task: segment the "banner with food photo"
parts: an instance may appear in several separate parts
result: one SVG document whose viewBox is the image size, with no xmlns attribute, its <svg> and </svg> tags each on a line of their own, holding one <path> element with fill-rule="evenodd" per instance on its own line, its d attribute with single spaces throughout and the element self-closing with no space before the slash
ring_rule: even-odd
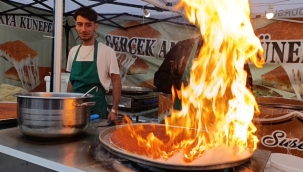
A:
<svg viewBox="0 0 303 172">
<path fill-rule="evenodd" d="M 15 93 L 19 93 L 39 91 L 45 91 L 46 84 L 43 78 L 51 72 L 52 58 L 52 39 L 44 36 L 52 36 L 53 28 L 52 20 L 44 19 L 27 15 L 0 15 L 0 123 L 8 123 L 9 121 L 13 122 L 17 118 L 17 114 L 16 110 L 17 106 L 17 97 L 14 96 Z M 8 4 L 0 4 L 0 11 L 2 12 L 12 8 L 6 5 Z M 24 12 L 20 10 L 16 10 L 15 13 Z"/>
<path fill-rule="evenodd" d="M 260 89 L 259 94 L 265 96 L 279 96 L 287 98 L 300 98 L 303 93 L 301 84 L 300 83 L 300 68 L 298 68 L 302 62 L 302 50 L 301 46 L 303 37 L 302 30 L 302 24 L 298 23 L 283 21 L 279 21 L 273 22 L 266 20 L 268 19 L 257 18 L 255 22 L 253 22 L 255 25 L 255 34 L 259 37 L 261 42 L 264 49 L 264 56 L 266 63 L 263 68 L 259 69 L 254 67 L 253 65 L 250 65 L 250 69 L 252 73 L 253 77 L 254 84 Z"/>
<path fill-rule="evenodd" d="M 252 20 L 255 33 L 259 38 L 263 46 L 265 62 L 263 68 L 257 68 L 252 65 L 249 65 L 253 80 L 254 93 L 256 97 L 260 110 L 260 114 L 255 114 L 254 121 L 257 127 L 257 133 L 259 141 L 258 148 L 265 149 L 275 152 L 295 155 L 296 156 L 303 157 L 303 138 L 301 134 L 303 130 L 302 111 L 303 104 L 301 100 L 303 93 L 302 81 L 303 71 L 302 65 L 303 59 L 302 49 L 303 31 L 302 23 L 300 21 L 296 22 L 296 20 L 288 21 L 270 20 L 262 18 L 256 18 Z"/>
<path fill-rule="evenodd" d="M 52 44 L 52 39 L 45 37 L 52 35 L 53 26 L 51 20 L 43 20 L 43 19 L 30 16 L 12 15 L 0 15 L 0 92 L 0 102 L 15 102 L 17 98 L 12 95 L 17 92 L 37 91 L 41 91 L 45 90 L 45 85 L 44 76 L 48 75 L 51 70 L 52 56 L 51 58 Z M 0 11 L 3 11 L 9 8 L 1 4 Z"/>
</svg>

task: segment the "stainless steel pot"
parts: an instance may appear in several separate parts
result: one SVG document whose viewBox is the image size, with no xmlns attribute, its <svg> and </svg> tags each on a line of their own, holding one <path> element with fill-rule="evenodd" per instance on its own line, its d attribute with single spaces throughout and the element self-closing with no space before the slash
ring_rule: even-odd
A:
<svg viewBox="0 0 303 172">
<path fill-rule="evenodd" d="M 90 102 L 92 95 L 88 94 L 86 97 L 82 97 L 83 94 L 77 93 L 62 93 L 40 92 L 30 92 L 28 93 L 18 93 L 14 95 L 17 97 L 17 114 L 18 126 L 20 130 L 24 135 L 32 137 L 41 138 L 61 138 L 72 137 L 83 133 L 89 124 L 91 111 L 90 106 L 94 106 L 95 102 Z"/>
</svg>

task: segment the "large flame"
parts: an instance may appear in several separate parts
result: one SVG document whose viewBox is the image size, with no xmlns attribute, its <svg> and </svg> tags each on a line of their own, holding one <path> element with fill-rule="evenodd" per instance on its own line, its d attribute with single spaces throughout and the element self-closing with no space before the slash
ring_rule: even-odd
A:
<svg viewBox="0 0 303 172">
<path fill-rule="evenodd" d="M 184 161 L 189 162 L 203 155 L 204 151 L 222 147 L 230 148 L 237 153 L 247 149 L 251 153 L 255 150 L 258 140 L 255 135 L 256 127 L 251 123 L 255 110 L 258 111 L 258 107 L 255 99 L 250 90 L 246 88 L 246 80 L 247 74 L 244 68 L 244 64 L 249 60 L 258 67 L 262 67 L 264 61 L 263 57 L 257 56 L 263 52 L 260 42 L 255 35 L 250 22 L 250 12 L 248 0 L 181 0 L 177 8 L 183 8 L 189 21 L 195 24 L 199 27 L 203 40 L 203 45 L 198 56 L 193 62 L 191 69 L 189 86 L 183 87 L 173 95 L 173 100 L 176 96 L 182 99 L 182 111 L 173 110 L 171 116 L 165 118 L 166 134 L 169 137 L 165 141 L 158 139 L 154 133 L 150 133 L 145 137 L 139 134 L 144 128 L 128 126 L 128 130 L 130 131 L 133 138 L 137 139 L 139 147 L 144 148 L 146 155 L 156 158 L 162 157 L 166 159 L 172 156 L 176 152 L 182 151 Z"/>
</svg>

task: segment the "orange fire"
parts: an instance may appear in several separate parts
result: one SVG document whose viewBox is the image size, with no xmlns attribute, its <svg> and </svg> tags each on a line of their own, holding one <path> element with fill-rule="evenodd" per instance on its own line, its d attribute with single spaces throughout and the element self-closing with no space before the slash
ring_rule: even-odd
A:
<svg viewBox="0 0 303 172">
<path fill-rule="evenodd" d="M 144 148 L 147 156 L 167 159 L 176 153 L 182 151 L 184 162 L 190 162 L 202 156 L 205 151 L 220 148 L 227 148 L 232 151 L 232 154 L 241 154 L 242 151 L 247 151 L 251 154 L 255 150 L 258 140 L 255 134 L 256 128 L 251 121 L 256 110 L 258 112 L 258 106 L 255 99 L 250 90 L 246 88 L 246 80 L 247 74 L 244 68 L 244 64 L 249 60 L 258 67 L 262 67 L 264 61 L 263 57 L 256 57 L 263 52 L 259 39 L 255 35 L 250 22 L 250 12 L 248 0 L 181 0 L 177 7 L 183 8 L 188 20 L 199 27 L 204 42 L 198 57 L 193 62 L 191 69 L 189 86 L 184 87 L 183 85 L 180 91 L 173 95 L 173 101 L 177 95 L 182 101 L 182 111 L 172 110 L 171 116 L 165 118 L 166 134 L 169 138 L 164 141 L 157 138 L 155 133 L 150 133 L 145 137 L 139 134 L 145 128 L 128 126 L 131 137 L 135 138 L 138 142 L 139 147 Z"/>
</svg>

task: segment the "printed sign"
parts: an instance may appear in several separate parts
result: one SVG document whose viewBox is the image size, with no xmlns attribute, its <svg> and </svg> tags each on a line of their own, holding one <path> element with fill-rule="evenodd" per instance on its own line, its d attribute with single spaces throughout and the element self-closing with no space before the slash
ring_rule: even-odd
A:
<svg viewBox="0 0 303 172">
<path fill-rule="evenodd" d="M 257 135 L 259 139 L 258 148 L 268 150 L 274 153 L 280 153 L 291 154 L 296 156 L 303 157 L 303 138 L 301 134 L 303 127 L 302 119 L 303 115 L 302 111 L 298 111 L 287 109 L 280 107 L 272 107 L 268 106 L 261 106 L 260 108 L 261 112 L 260 116 L 256 115 L 253 121 L 256 125 L 257 129 Z"/>
<path fill-rule="evenodd" d="M 52 33 L 53 29 L 52 22 L 49 22 L 36 19 L 29 16 L 24 16 L 6 15 L 0 15 L 0 25 L 3 25 L 17 28 L 35 31 L 43 32 L 48 33 Z"/>
</svg>

